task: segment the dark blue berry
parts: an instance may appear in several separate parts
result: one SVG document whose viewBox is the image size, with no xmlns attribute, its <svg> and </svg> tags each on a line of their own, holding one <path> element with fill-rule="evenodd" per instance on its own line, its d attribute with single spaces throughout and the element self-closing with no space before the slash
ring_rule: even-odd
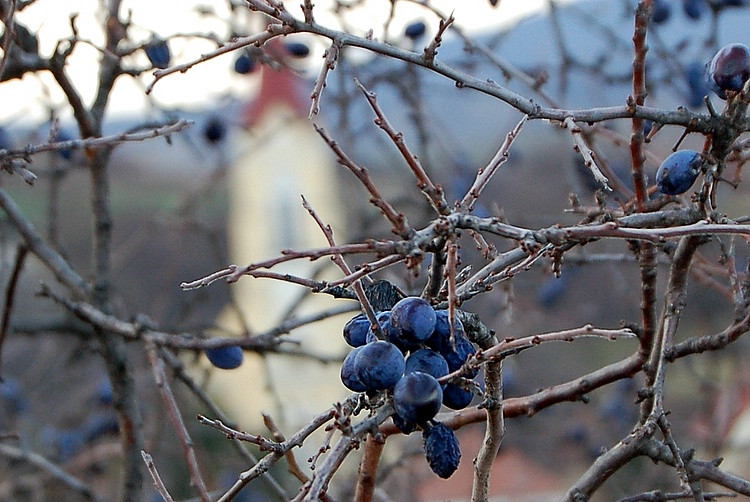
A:
<svg viewBox="0 0 750 502">
<path fill-rule="evenodd" d="M 367 388 L 361 381 L 355 371 L 355 365 L 354 363 L 357 355 L 362 348 L 362 346 L 354 349 L 347 355 L 343 362 L 340 374 L 342 382 L 347 388 L 355 392 L 363 392 L 367 390 Z"/>
<path fill-rule="evenodd" d="M 390 324 L 390 311 L 384 311 L 380 312 L 376 312 L 376 319 L 381 331 L 381 335 L 385 337 L 388 341 L 392 341 L 390 335 L 391 331 Z M 370 343 L 378 340 L 378 339 L 371 325 L 368 327 L 368 331 L 366 335 L 366 343 Z"/>
<path fill-rule="evenodd" d="M 61 461 L 67 461 L 74 457 L 83 447 L 86 442 L 86 438 L 81 435 L 81 431 L 74 429 L 72 430 L 52 431 L 53 437 L 50 439 L 57 451 L 57 458 Z"/>
<path fill-rule="evenodd" d="M 433 376 L 420 372 L 413 372 L 404 375 L 394 387 L 393 398 L 394 407 L 399 416 L 407 422 L 422 423 L 432 419 L 438 412 L 442 404 L 443 395 L 441 385 Z"/>
<path fill-rule="evenodd" d="M 651 19 L 653 23 L 660 24 L 666 22 L 669 18 L 671 14 L 671 8 L 669 4 L 666 0 L 654 0 L 653 2 L 652 15 Z"/>
<path fill-rule="evenodd" d="M 64 130 L 59 130 L 54 141 L 59 142 L 63 142 L 70 141 L 74 139 L 68 132 Z M 69 148 L 64 148 L 66 149 L 57 150 L 58 155 L 67 160 L 72 160 L 74 153 L 73 149 Z"/>
<path fill-rule="evenodd" d="M 429 338 L 435 330 L 436 322 L 436 313 L 432 306 L 424 299 L 417 297 L 406 297 L 395 304 L 391 310 L 390 323 L 392 328 L 395 329 L 399 337 L 407 341 L 419 343 L 423 342 Z"/>
<path fill-rule="evenodd" d="M 4 405 L 1 407 L 11 413 L 22 413 L 28 409 L 28 401 L 24 398 L 22 388 L 18 381 L 14 379 L 8 379 L 0 383 L 0 401 Z"/>
<path fill-rule="evenodd" d="M 119 423 L 116 414 L 112 411 L 102 413 L 98 413 L 90 417 L 87 422 L 81 425 L 78 430 L 78 434 L 83 438 L 86 443 L 91 442 L 102 436 L 109 434 L 117 434 L 119 431 Z"/>
<path fill-rule="evenodd" d="M 441 353 L 451 350 L 450 339 L 451 333 L 449 319 L 449 310 L 437 310 L 435 328 L 432 335 L 424 342 L 427 346 Z M 465 331 L 460 320 L 456 318 L 454 325 L 454 331 L 456 338 L 465 338 Z"/>
<path fill-rule="evenodd" d="M 653 128 L 654 123 L 650 120 L 644 120 L 644 128 L 643 133 L 644 137 L 647 137 L 650 133 Z"/>
<path fill-rule="evenodd" d="M 205 140 L 211 144 L 218 143 L 224 139 L 226 135 L 226 125 L 219 117 L 213 116 L 204 124 L 203 133 Z"/>
<path fill-rule="evenodd" d="M 689 190 L 697 178 L 701 170 L 702 160 L 701 155 L 692 150 L 681 150 L 671 154 L 670 156 L 666 158 L 659 168 L 656 175 L 657 188 L 661 193 L 669 195 L 676 195 L 681 194 Z"/>
<path fill-rule="evenodd" d="M 354 372 L 367 389 L 373 391 L 386 389 L 394 386 L 403 375 L 405 364 L 403 355 L 399 348 L 387 341 L 379 340 L 361 347 L 354 361 Z"/>
<path fill-rule="evenodd" d="M 289 42 L 285 44 L 285 48 L 288 54 L 297 58 L 304 58 L 308 56 L 310 52 L 309 48 L 306 44 L 299 42 Z"/>
<path fill-rule="evenodd" d="M 704 97 L 708 94 L 709 88 L 705 76 L 705 70 L 704 65 L 696 61 L 687 65 L 685 69 L 685 74 L 689 92 L 687 101 L 689 106 L 695 108 L 701 106 L 704 101 Z"/>
<path fill-rule="evenodd" d="M 234 369 L 238 367 L 242 364 L 244 355 L 242 348 L 238 346 L 229 346 L 223 347 L 205 349 L 205 353 L 210 362 L 216 367 L 222 369 Z"/>
<path fill-rule="evenodd" d="M 750 48 L 743 44 L 735 43 L 724 46 L 716 53 L 707 67 L 707 77 L 712 90 L 722 99 L 726 99 L 726 91 L 730 91 L 737 92 L 741 91 L 745 83 L 750 77 Z"/>
<path fill-rule="evenodd" d="M 248 74 L 252 72 L 255 68 L 255 61 L 247 52 L 243 51 L 239 55 L 235 60 L 234 65 L 234 71 L 239 74 Z"/>
<path fill-rule="evenodd" d="M 461 368 L 472 354 L 476 353 L 476 349 L 466 337 L 457 337 L 453 348 L 450 344 L 441 353 L 446 360 L 451 373 Z"/>
<path fill-rule="evenodd" d="M 551 308 L 557 304 L 564 296 L 568 289 L 568 281 L 566 276 L 559 277 L 552 277 L 546 280 L 538 289 L 536 293 L 536 300 L 539 305 L 545 308 Z"/>
<path fill-rule="evenodd" d="M 168 43 L 164 40 L 157 40 L 147 45 L 144 50 L 150 62 L 155 68 L 164 69 L 170 65 L 171 59 L 171 52 Z"/>
<path fill-rule="evenodd" d="M 417 371 L 429 374 L 436 378 L 439 378 L 449 373 L 448 364 L 444 357 L 437 352 L 430 349 L 421 349 L 411 353 L 406 360 L 405 369 L 405 373 L 409 373 Z"/>
<path fill-rule="evenodd" d="M 343 329 L 343 335 L 347 344 L 353 347 L 358 347 L 366 344 L 368 331 L 370 330 L 371 324 L 365 314 L 359 314 L 347 322 Z"/>
<path fill-rule="evenodd" d="M 439 423 L 423 431 L 424 449 L 426 458 L 433 472 L 442 478 L 447 479 L 456 471 L 459 465 L 461 456 L 460 445 L 458 440 L 453 430 L 443 424 Z"/>
<path fill-rule="evenodd" d="M 7 150 L 13 148 L 13 142 L 10 135 L 5 128 L 0 126 L 0 149 L 5 149 Z"/>
<path fill-rule="evenodd" d="M 421 21 L 416 21 L 406 26 L 404 34 L 408 38 L 415 40 L 421 37 L 425 34 L 426 30 L 426 24 Z"/>
<path fill-rule="evenodd" d="M 691 19 L 696 20 L 700 18 L 706 6 L 705 4 L 705 0 L 683 0 L 683 9 L 686 15 Z"/>
<path fill-rule="evenodd" d="M 382 332 L 385 336 L 387 340 L 395 345 L 404 353 L 409 351 L 419 349 L 419 344 L 418 343 L 405 338 L 398 331 L 393 328 L 390 320 L 391 318 L 391 311 L 386 311 L 375 314 Z M 371 326 L 366 335 L 366 342 L 369 343 L 378 340 Z"/>
<path fill-rule="evenodd" d="M 471 402 L 473 398 L 473 393 L 464 389 L 458 385 L 453 383 L 448 383 L 443 389 L 443 405 L 449 408 L 456 410 L 462 409 L 468 406 Z"/>
<path fill-rule="evenodd" d="M 110 380 L 106 378 L 101 378 L 95 392 L 95 394 L 97 401 L 104 405 L 108 405 L 112 404 L 114 400 L 113 391 Z"/>
</svg>

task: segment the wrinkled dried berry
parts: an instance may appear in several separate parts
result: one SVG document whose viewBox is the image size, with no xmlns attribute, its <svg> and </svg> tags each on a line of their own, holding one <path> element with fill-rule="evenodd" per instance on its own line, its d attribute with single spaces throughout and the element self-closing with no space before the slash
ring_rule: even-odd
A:
<svg viewBox="0 0 750 502">
<path fill-rule="evenodd" d="M 461 456 L 460 445 L 458 440 L 453 430 L 443 424 L 439 423 L 423 431 L 424 449 L 426 458 L 433 472 L 442 478 L 447 479 L 456 471 L 459 465 Z"/>
</svg>

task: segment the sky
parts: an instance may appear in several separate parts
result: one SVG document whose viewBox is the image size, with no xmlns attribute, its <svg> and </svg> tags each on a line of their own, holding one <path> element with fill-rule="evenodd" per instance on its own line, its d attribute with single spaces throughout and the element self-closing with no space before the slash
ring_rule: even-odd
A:
<svg viewBox="0 0 750 502">
<path fill-rule="evenodd" d="M 132 17 L 131 35 L 138 42 L 147 42 L 154 34 L 165 37 L 178 33 L 185 35 L 171 40 L 170 44 L 175 62 L 185 62 L 216 47 L 213 43 L 192 35 L 214 33 L 224 38 L 231 28 L 238 32 L 248 32 L 247 19 L 240 8 L 234 18 L 234 26 L 230 27 L 225 20 L 229 18 L 225 0 L 124 0 L 123 11 Z M 229 54 L 198 65 L 186 73 L 169 76 L 157 84 L 150 98 L 145 95 L 144 88 L 153 80 L 149 71 L 136 78 L 119 78 L 109 109 L 110 115 L 148 113 L 149 109 L 205 106 L 228 94 L 240 95 L 252 91 L 252 81 L 231 71 L 235 55 Z M 70 36 L 70 15 L 77 12 L 76 24 L 84 43 L 80 43 L 70 59 L 67 70 L 88 103 L 96 88 L 96 62 L 100 55 L 96 47 L 102 45 L 103 35 L 98 28 L 102 15 L 101 0 L 39 0 L 19 14 L 18 20 L 39 35 L 42 55 L 52 54 L 57 40 Z M 1 84 L 0 96 L 0 122 L 47 121 L 50 109 L 55 109 L 63 121 L 68 115 L 64 97 L 49 76 L 44 73 Z M 457 24 L 469 30 L 497 29 L 544 7 L 548 0 L 501 0 L 496 8 L 492 8 L 487 0 L 446 1 L 435 0 L 430 3 L 445 14 L 453 9 Z M 390 0 L 368 0 L 369 9 L 359 9 L 347 18 L 353 29 L 362 33 L 371 27 L 381 27 L 390 6 Z M 394 37 L 400 35 L 404 25 L 416 19 L 426 20 L 434 29 L 438 22 L 425 8 L 403 0 L 397 4 L 396 18 L 390 30 Z M 306 39 L 314 51 L 310 61 L 315 66 L 327 44 L 324 40 Z M 318 20 L 326 25 L 334 20 L 324 14 L 329 0 L 317 0 L 316 4 Z M 146 68 L 148 62 L 141 50 L 127 60 L 133 67 Z M 198 14 L 199 7 L 214 9 L 216 16 Z M 300 1 L 287 2 L 291 10 Z"/>
</svg>

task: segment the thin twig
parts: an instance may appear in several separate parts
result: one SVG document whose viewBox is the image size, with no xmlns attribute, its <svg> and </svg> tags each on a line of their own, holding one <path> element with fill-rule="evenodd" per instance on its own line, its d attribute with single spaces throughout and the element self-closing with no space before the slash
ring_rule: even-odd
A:
<svg viewBox="0 0 750 502">
<path fill-rule="evenodd" d="M 308 116 L 309 119 L 318 114 L 320 107 L 320 101 L 323 90 L 326 86 L 326 80 L 329 73 L 335 69 L 336 62 L 339 56 L 340 48 L 340 44 L 337 40 L 333 40 L 330 46 L 326 50 L 324 55 L 325 61 L 321 68 L 319 75 L 316 80 L 311 96 L 312 101 Z"/>
<path fill-rule="evenodd" d="M 158 493 L 161 495 L 165 502 L 174 502 L 174 500 L 169 493 L 155 466 L 152 456 L 144 451 L 141 451 L 141 454 L 148 470 L 154 482 L 154 485 Z"/>
<path fill-rule="evenodd" d="M 592 149 L 587 144 L 583 136 L 583 131 L 581 127 L 573 121 L 570 117 L 566 117 L 563 123 L 570 132 L 573 137 L 575 144 L 575 149 L 582 157 L 584 161 L 584 165 L 589 169 L 597 182 L 601 183 L 606 190 L 611 191 L 607 177 L 602 173 L 594 158 Z"/>
<path fill-rule="evenodd" d="M 104 501 L 86 483 L 64 470 L 59 466 L 37 453 L 5 444 L 0 444 L 0 454 L 17 461 L 22 461 L 34 466 L 55 479 L 87 500 L 100 501 Z"/>
<path fill-rule="evenodd" d="M 3 23 L 5 27 L 4 32 L 4 36 L 2 42 L 2 47 L 3 55 L 1 60 L 0 58 L 0 78 L 3 74 L 11 52 L 13 43 L 16 35 L 15 24 L 15 14 L 17 7 L 17 0 L 11 0 L 4 5 L 4 14 Z"/>
<path fill-rule="evenodd" d="M 27 247 L 22 244 L 17 247 L 16 257 L 5 291 L 5 301 L 2 318 L 0 321 L 0 363 L 1 365 L 4 342 L 10 325 L 10 320 L 12 312 L 16 290 L 21 272 L 23 268 L 28 251 Z M 0 383 L 2 383 L 3 379 L 0 371 Z"/>
<path fill-rule="evenodd" d="M 441 186 L 434 184 L 428 175 L 415 154 L 412 153 L 406 144 L 403 137 L 403 133 L 396 131 L 390 123 L 379 105 L 375 93 L 366 89 L 359 81 L 354 81 L 365 96 L 369 104 L 377 116 L 375 122 L 389 137 L 396 146 L 417 180 L 417 185 L 427 198 L 435 210 L 442 215 L 446 215 L 450 213 L 450 209 Z"/>
<path fill-rule="evenodd" d="M 124 132 L 101 137 L 90 137 L 82 139 L 73 139 L 62 141 L 58 141 L 36 145 L 29 145 L 21 149 L 0 149 L 0 161 L 4 162 L 8 159 L 19 158 L 26 159 L 34 155 L 44 152 L 57 152 L 71 150 L 79 150 L 90 151 L 110 148 L 124 143 L 139 142 L 161 137 L 167 137 L 181 132 L 192 126 L 194 122 L 190 120 L 180 120 L 175 122 L 135 132 Z"/>
<path fill-rule="evenodd" d="M 471 211 L 476 201 L 493 176 L 501 165 L 507 161 L 510 148 L 528 119 L 528 115 L 524 115 L 516 125 L 506 136 L 500 147 L 493 157 L 485 167 L 479 170 L 472 185 L 463 197 L 459 205 L 460 209 Z"/>
<path fill-rule="evenodd" d="M 363 310 L 371 324 L 374 332 L 377 337 L 382 339 L 386 337 L 382 332 L 374 310 L 366 295 L 360 278 L 352 282 L 352 286 Z M 329 245 L 334 249 L 337 245 L 334 236 L 332 227 L 324 223 L 308 202 L 303 196 L 302 198 L 304 207 L 313 218 L 316 223 L 323 233 Z M 331 255 L 332 260 L 347 277 L 352 276 L 352 271 L 344 259 L 342 253 Z"/>
<path fill-rule="evenodd" d="M 269 40 L 280 35 L 285 35 L 296 31 L 288 26 L 283 26 L 275 24 L 269 24 L 265 32 L 254 35 L 245 37 L 241 37 L 232 42 L 228 43 L 217 49 L 203 54 L 198 58 L 189 62 L 154 71 L 154 79 L 146 88 L 145 93 L 150 94 L 158 81 L 167 76 L 176 73 L 184 73 L 193 67 L 197 65 L 226 53 L 252 45 L 259 47 Z"/>
<path fill-rule="evenodd" d="M 208 395 L 204 389 L 198 385 L 192 377 L 188 375 L 181 360 L 168 350 L 162 349 L 160 352 L 161 357 L 172 367 L 175 377 L 182 381 L 198 399 L 206 405 L 211 412 L 215 416 L 229 427 L 235 428 L 233 423 Z M 273 476 L 270 472 L 266 472 L 262 477 L 280 501 L 285 501 L 289 499 L 288 495 L 282 486 Z M 246 446 L 241 440 L 235 439 L 232 444 L 246 462 L 256 464 L 258 459 Z"/>
<path fill-rule="evenodd" d="M 146 349 L 152 369 L 155 382 L 163 400 L 172 424 L 179 439 L 186 461 L 192 484 L 203 502 L 211 502 L 211 498 L 203 480 L 195 453 L 193 442 L 183 420 L 176 400 L 167 379 L 163 361 L 158 355 L 157 345 L 150 341 L 146 341 Z"/>
</svg>

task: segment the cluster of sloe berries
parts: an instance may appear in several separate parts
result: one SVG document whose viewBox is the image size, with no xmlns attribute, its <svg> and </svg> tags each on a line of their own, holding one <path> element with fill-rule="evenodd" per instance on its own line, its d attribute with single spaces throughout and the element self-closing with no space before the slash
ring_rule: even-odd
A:
<svg viewBox="0 0 750 502">
<path fill-rule="evenodd" d="M 705 78 L 712 91 L 721 99 L 726 100 L 732 95 L 740 92 L 750 77 L 750 48 L 743 44 L 733 43 L 720 48 L 705 68 Z M 680 150 L 667 157 L 658 169 L 656 177 L 657 189 L 662 193 L 669 195 L 676 195 L 684 193 L 692 186 L 703 169 L 704 159 L 698 152 L 691 150 Z"/>
<path fill-rule="evenodd" d="M 438 379 L 462 368 L 468 359 L 476 350 L 467 337 L 460 320 L 455 320 L 452 337 L 448 310 L 435 310 L 424 298 L 406 297 L 397 302 L 389 311 L 380 311 L 376 315 L 380 330 L 380 339 L 364 314 L 357 315 L 346 324 L 343 330 L 344 340 L 354 348 L 344 360 L 341 371 L 341 379 L 344 385 L 352 391 L 372 394 L 387 390 L 392 396 L 395 413 L 392 417 L 395 424 L 403 433 L 410 434 L 418 426 L 422 427 L 426 457 L 433 471 L 446 479 L 457 469 L 460 458 L 459 442 L 451 429 L 433 420 L 443 405 L 452 409 L 462 409 L 469 405 L 473 397 L 472 392 L 453 382 L 441 384 Z M 477 370 L 467 369 L 469 377 L 476 378 Z"/>
</svg>

